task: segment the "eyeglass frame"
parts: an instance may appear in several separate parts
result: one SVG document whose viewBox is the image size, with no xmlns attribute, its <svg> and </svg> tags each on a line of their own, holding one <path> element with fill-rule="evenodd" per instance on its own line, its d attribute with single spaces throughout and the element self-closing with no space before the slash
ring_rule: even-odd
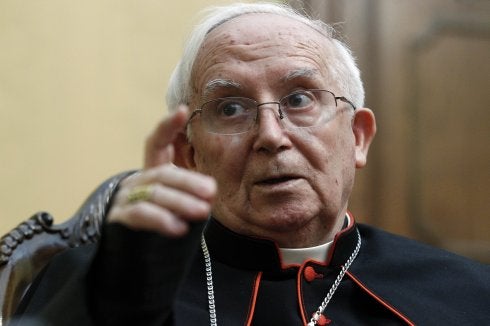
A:
<svg viewBox="0 0 490 326">
<path fill-rule="evenodd" d="M 298 90 L 284 96 L 277 101 L 272 101 L 259 103 L 255 100 L 251 98 L 240 96 L 219 97 L 215 99 L 207 101 L 201 104 L 198 109 L 195 109 L 191 114 L 186 124 L 186 130 L 193 119 L 198 113 L 204 112 L 203 107 L 209 103 L 217 101 L 221 99 L 240 98 L 249 100 L 255 103 L 258 115 L 258 107 L 269 104 L 278 104 L 279 117 L 281 120 L 285 118 L 281 109 L 281 102 L 286 98 L 292 95 L 301 93 L 302 92 L 312 92 L 319 91 L 326 92 L 330 93 L 333 97 L 335 101 L 335 106 L 338 107 L 337 100 L 347 103 L 352 107 L 355 112 L 356 106 L 350 100 L 343 96 L 337 96 L 331 91 L 323 89 L 301 89 L 303 90 Z M 223 135 L 229 135 L 245 133 L 251 129 L 249 129 L 244 131 L 230 134 L 207 131 L 209 133 L 213 133 Z"/>
</svg>

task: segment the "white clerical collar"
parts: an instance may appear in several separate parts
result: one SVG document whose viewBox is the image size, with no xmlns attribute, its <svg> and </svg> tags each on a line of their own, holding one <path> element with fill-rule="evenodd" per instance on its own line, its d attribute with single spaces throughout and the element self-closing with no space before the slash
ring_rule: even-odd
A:
<svg viewBox="0 0 490 326">
<path fill-rule="evenodd" d="M 309 260 L 314 260 L 320 262 L 326 262 L 327 253 L 331 246 L 334 241 L 331 241 L 324 244 L 318 246 L 305 248 L 280 248 L 280 251 L 283 265 L 289 265 L 294 264 L 301 265 L 304 261 Z"/>
<path fill-rule="evenodd" d="M 333 241 L 328 242 L 314 247 L 300 248 L 279 248 L 281 254 L 283 266 L 293 264 L 300 265 L 307 260 L 313 260 L 324 263 L 326 263 L 327 253 L 331 246 Z M 350 218 L 348 214 L 346 214 L 347 224 L 348 226 L 350 223 Z"/>
</svg>

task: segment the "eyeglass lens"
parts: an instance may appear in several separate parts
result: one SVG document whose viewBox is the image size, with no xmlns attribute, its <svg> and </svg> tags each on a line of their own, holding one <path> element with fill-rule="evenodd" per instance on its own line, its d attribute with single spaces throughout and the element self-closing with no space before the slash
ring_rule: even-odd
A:
<svg viewBox="0 0 490 326">
<path fill-rule="evenodd" d="M 330 118 L 336 107 L 336 101 L 335 97 L 331 92 L 324 90 L 306 90 L 291 93 L 283 98 L 278 102 L 257 103 L 256 101 L 248 98 L 240 97 L 219 98 L 205 103 L 201 108 L 201 118 L 205 129 L 209 132 L 223 134 L 235 134 L 245 132 L 251 129 L 259 116 L 258 109 L 266 105 L 276 105 L 278 110 L 278 119 L 285 118 L 281 120 L 283 125 L 287 128 L 304 127 L 310 127 L 326 121 Z"/>
</svg>

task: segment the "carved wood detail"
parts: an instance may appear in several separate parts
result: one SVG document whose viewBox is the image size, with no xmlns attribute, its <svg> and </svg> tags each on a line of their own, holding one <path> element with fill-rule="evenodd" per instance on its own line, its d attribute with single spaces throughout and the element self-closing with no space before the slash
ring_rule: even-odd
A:
<svg viewBox="0 0 490 326">
<path fill-rule="evenodd" d="M 37 213 L 19 225 L 0 239 L 0 322 L 7 320 L 13 315 L 27 290 L 38 274 L 55 254 L 67 249 L 95 242 L 100 238 L 104 219 L 107 211 L 110 206 L 110 201 L 117 188 L 118 183 L 133 172 L 127 172 L 118 175 L 101 184 L 88 198 L 73 217 L 63 223 L 55 225 L 54 219 L 49 213 L 43 212 Z"/>
<path fill-rule="evenodd" d="M 43 212 L 38 212 L 27 220 L 23 222 L 7 234 L 2 237 L 0 241 L 0 265 L 6 264 L 14 251 L 18 246 L 26 240 L 31 239 L 36 234 L 43 232 L 54 233 L 58 232 L 61 233 L 60 230 L 53 229 L 52 226 L 54 219 L 49 213 Z"/>
<path fill-rule="evenodd" d="M 100 237 L 101 231 L 101 226 L 110 200 L 119 180 L 115 179 L 105 183 L 98 189 L 94 192 L 77 213 L 67 222 L 57 225 L 53 225 L 54 219 L 52 215 L 46 212 L 39 212 L 20 224 L 0 239 L 0 266 L 6 264 L 9 260 L 16 248 L 25 241 L 30 240 L 38 234 L 45 233 L 57 235 L 62 239 L 66 241 L 66 247 L 76 247 L 85 244 L 95 242 Z"/>
</svg>

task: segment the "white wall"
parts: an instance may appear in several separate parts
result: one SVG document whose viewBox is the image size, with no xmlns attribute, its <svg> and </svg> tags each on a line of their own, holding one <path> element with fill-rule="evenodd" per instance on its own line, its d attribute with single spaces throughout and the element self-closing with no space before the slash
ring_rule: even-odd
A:
<svg viewBox="0 0 490 326">
<path fill-rule="evenodd" d="M 4 233 L 39 210 L 45 210 L 53 214 L 57 223 L 72 215 L 85 198 L 97 184 L 114 173 L 140 167 L 144 139 L 156 122 L 166 114 L 164 96 L 168 78 L 180 54 L 183 40 L 190 30 L 198 11 L 208 5 L 229 2 L 221 0 L 187 0 L 183 1 L 153 0 L 86 0 L 82 1 L 52 0 L 1 0 L 0 5 L 0 232 Z"/>
</svg>

